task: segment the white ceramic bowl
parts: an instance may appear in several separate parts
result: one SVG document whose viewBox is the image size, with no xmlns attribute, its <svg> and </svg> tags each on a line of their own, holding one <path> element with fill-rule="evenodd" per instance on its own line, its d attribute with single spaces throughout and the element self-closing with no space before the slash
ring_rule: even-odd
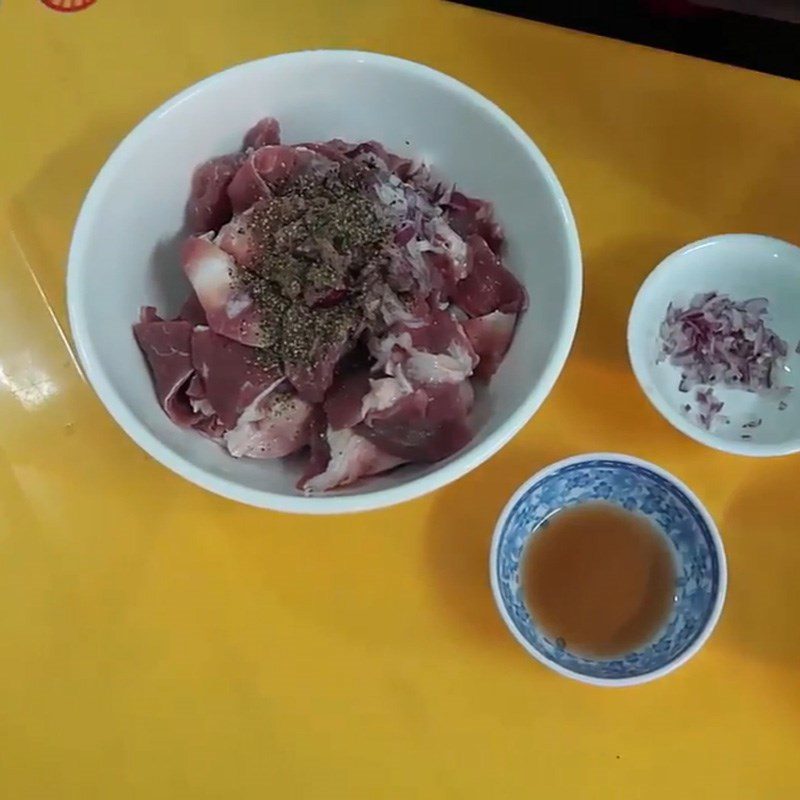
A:
<svg viewBox="0 0 800 800">
<path fill-rule="evenodd" d="M 795 351 L 800 335 L 800 248 L 780 240 L 764 236 L 747 234 L 727 234 L 709 238 L 690 244 L 670 255 L 655 268 L 642 285 L 634 301 L 628 324 L 628 349 L 633 370 L 644 392 L 656 409 L 676 428 L 697 441 L 714 448 L 736 454 L 752 456 L 784 455 L 800 451 L 800 357 Z M 659 328 L 670 302 L 685 306 L 695 294 L 710 291 L 726 293 L 736 300 L 765 296 L 769 301 L 769 326 L 788 343 L 789 352 L 783 384 L 795 387 L 782 404 L 777 399 L 716 386 L 713 393 L 725 404 L 722 413 L 730 422 L 712 424 L 711 431 L 701 427 L 694 413 L 686 414 L 684 406 L 693 403 L 694 393 L 679 392 L 680 369 L 664 361 L 656 363 L 660 347 Z M 762 420 L 758 427 L 744 427 L 757 420 Z"/>
<path fill-rule="evenodd" d="M 568 355 L 577 324 L 581 290 L 581 265 L 578 237 L 568 202 L 550 166 L 523 130 L 502 111 L 472 89 L 430 68 L 388 56 L 348 51 L 313 51 L 281 55 L 232 67 L 185 90 L 144 119 L 119 145 L 93 182 L 76 223 L 69 258 L 67 282 L 70 325 L 81 362 L 94 389 L 117 422 L 144 450 L 170 469 L 210 491 L 252 505 L 300 513 L 333 513 L 374 509 L 420 496 L 462 476 L 496 452 L 528 421 L 548 395 Z M 377 139 L 398 153 L 424 157 L 440 174 L 470 193 L 491 200 L 508 236 L 507 263 L 524 282 L 532 304 L 520 323 L 513 346 L 487 392 L 478 399 L 474 414 L 478 432 L 471 444 L 446 461 L 430 465 L 410 465 L 322 497 L 304 497 L 294 488 L 301 467 L 297 461 L 235 460 L 215 444 L 172 424 L 158 406 L 148 371 L 130 330 L 142 304 L 151 304 L 168 313 L 177 310 L 188 289 L 176 259 L 184 209 L 193 167 L 211 156 L 236 150 L 249 126 L 267 114 L 279 118 L 286 143 L 339 137 L 351 140 Z"/>
</svg>

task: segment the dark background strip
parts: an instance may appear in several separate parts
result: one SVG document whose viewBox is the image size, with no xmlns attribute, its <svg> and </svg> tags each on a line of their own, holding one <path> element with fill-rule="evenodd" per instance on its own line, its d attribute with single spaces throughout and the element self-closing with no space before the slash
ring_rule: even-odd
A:
<svg viewBox="0 0 800 800">
<path fill-rule="evenodd" d="M 616 0 L 612 2 L 581 0 L 452 0 L 468 5 L 672 51 L 795 79 L 800 78 L 800 24 L 780 20 L 697 5 L 687 0 Z"/>
</svg>

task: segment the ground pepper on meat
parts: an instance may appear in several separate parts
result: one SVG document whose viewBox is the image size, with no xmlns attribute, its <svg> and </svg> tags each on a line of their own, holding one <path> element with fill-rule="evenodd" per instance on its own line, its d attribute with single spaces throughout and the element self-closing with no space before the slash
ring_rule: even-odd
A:
<svg viewBox="0 0 800 800">
<path fill-rule="evenodd" d="M 257 202 L 251 212 L 255 254 L 249 269 L 238 269 L 233 279 L 252 296 L 262 315 L 262 344 L 258 358 L 262 363 L 299 364 L 310 366 L 328 349 L 351 338 L 363 325 L 369 297 L 383 270 L 391 228 L 367 193 L 368 169 L 347 165 L 347 170 L 336 168 L 323 175 L 307 174 L 280 188 L 278 193 Z"/>
<path fill-rule="evenodd" d="M 283 391 L 277 391 L 272 398 L 271 411 L 274 418 L 279 419 L 285 418 L 292 413 L 294 408 L 293 403 L 294 398 L 291 392 Z"/>
</svg>

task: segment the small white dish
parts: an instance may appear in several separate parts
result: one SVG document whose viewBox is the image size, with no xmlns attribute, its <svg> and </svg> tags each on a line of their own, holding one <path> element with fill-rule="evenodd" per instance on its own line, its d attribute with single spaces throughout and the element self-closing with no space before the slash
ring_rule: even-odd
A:
<svg viewBox="0 0 800 800">
<path fill-rule="evenodd" d="M 630 314 L 627 334 L 629 355 L 634 373 L 645 394 L 658 411 L 676 428 L 698 442 L 729 453 L 751 456 L 776 456 L 800 452 L 800 356 L 795 352 L 800 338 L 800 247 L 771 237 L 749 234 L 724 234 L 692 243 L 671 254 L 658 265 L 640 287 Z M 787 342 L 789 353 L 781 385 L 794 387 L 782 403 L 775 398 L 723 387 L 714 387 L 714 395 L 725 404 L 722 413 L 727 420 L 714 421 L 710 430 L 705 429 L 686 405 L 695 406 L 695 391 L 687 393 L 679 391 L 681 371 L 666 361 L 657 361 L 661 345 L 660 328 L 670 302 L 685 307 L 696 294 L 712 291 L 727 294 L 736 301 L 765 296 L 769 301 L 767 325 Z"/>
</svg>

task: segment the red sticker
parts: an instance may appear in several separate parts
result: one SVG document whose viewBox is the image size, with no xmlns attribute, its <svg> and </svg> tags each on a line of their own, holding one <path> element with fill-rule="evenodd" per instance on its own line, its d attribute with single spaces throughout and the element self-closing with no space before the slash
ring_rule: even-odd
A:
<svg viewBox="0 0 800 800">
<path fill-rule="evenodd" d="M 74 12 L 83 10 L 94 4 L 97 0 L 41 0 L 42 3 L 52 10 L 60 12 Z"/>
</svg>

